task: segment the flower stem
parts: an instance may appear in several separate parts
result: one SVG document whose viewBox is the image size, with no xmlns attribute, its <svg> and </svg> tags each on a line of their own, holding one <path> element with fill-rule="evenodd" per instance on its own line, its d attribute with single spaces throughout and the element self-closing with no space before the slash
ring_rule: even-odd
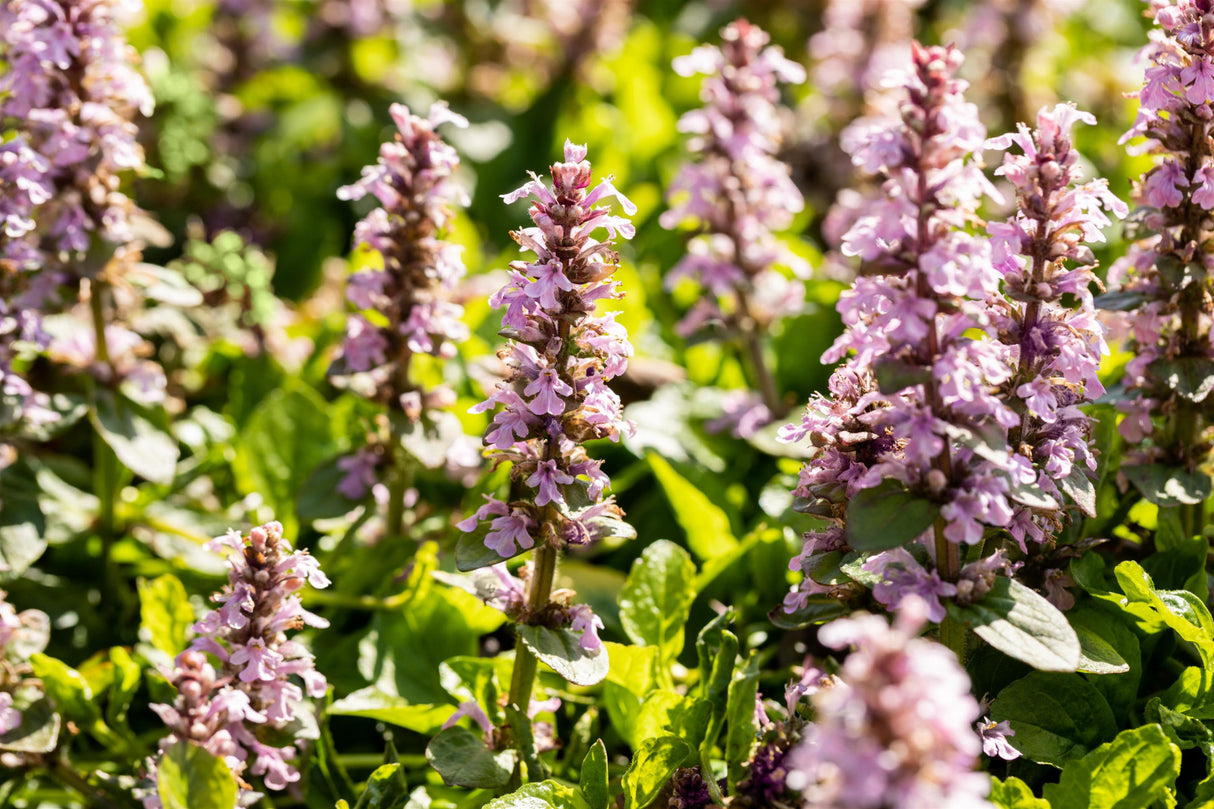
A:
<svg viewBox="0 0 1214 809">
<path fill-rule="evenodd" d="M 528 612 L 533 615 L 539 612 L 549 601 L 555 574 L 557 558 L 557 549 L 543 542 L 536 550 L 534 560 L 534 568 L 528 591 Z M 510 704 L 525 715 L 529 707 L 536 674 L 538 661 L 528 647 L 519 639 L 516 644 L 514 665 L 508 699 Z"/>
<path fill-rule="evenodd" d="M 389 473 L 388 490 L 387 534 L 390 538 L 406 540 L 404 525 L 404 500 L 411 483 L 412 473 L 409 459 L 399 446 L 399 439 L 394 436 L 394 462 Z"/>
<path fill-rule="evenodd" d="M 738 288 L 737 296 L 742 322 L 740 329 L 744 351 L 754 378 L 766 406 L 774 418 L 779 418 L 785 415 L 784 407 L 773 375 L 765 360 L 761 338 L 756 330 L 757 322 L 751 313 L 749 299 L 744 290 Z"/>
<path fill-rule="evenodd" d="M 99 429 L 95 427 L 93 437 L 94 490 L 99 502 L 98 531 L 102 540 L 103 565 L 107 588 L 118 580 L 112 562 L 112 549 L 117 536 L 115 512 L 119 472 L 118 459 L 105 440 Z M 107 288 L 103 281 L 93 280 L 90 291 L 90 306 L 94 331 L 96 361 L 107 368 L 109 382 L 117 378 L 108 347 L 105 330 L 105 295 Z M 100 424 L 97 383 L 94 379 L 91 384 L 93 416 L 95 424 Z"/>
</svg>

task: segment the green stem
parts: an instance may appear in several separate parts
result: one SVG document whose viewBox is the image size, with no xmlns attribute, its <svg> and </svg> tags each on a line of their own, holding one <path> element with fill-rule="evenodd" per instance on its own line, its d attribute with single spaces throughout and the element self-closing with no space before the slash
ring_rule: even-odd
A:
<svg viewBox="0 0 1214 809">
<path fill-rule="evenodd" d="M 949 582 L 956 582 L 960 572 L 960 553 L 958 545 L 948 540 L 944 534 L 944 519 L 938 519 L 935 526 L 935 545 L 937 570 L 942 579 Z M 964 625 L 947 614 L 940 626 L 940 641 L 955 653 L 963 665 L 965 661 L 966 638 Z"/>
<path fill-rule="evenodd" d="M 739 326 L 745 356 L 764 403 L 774 417 L 779 418 L 785 415 L 785 409 L 774 377 L 765 359 L 760 334 L 756 331 L 757 323 L 751 312 L 750 300 L 744 290 L 737 289 L 737 300 L 742 322 Z"/>
<path fill-rule="evenodd" d="M 535 553 L 534 566 L 528 593 L 528 613 L 534 616 L 547 605 L 550 599 L 557 561 L 557 549 L 547 544 L 540 544 Z M 517 710 L 526 715 L 530 702 L 537 669 L 537 659 L 527 646 L 519 639 L 516 643 L 514 664 L 508 700 Z"/>
<path fill-rule="evenodd" d="M 405 535 L 404 518 L 404 500 L 411 483 L 411 468 L 409 458 L 399 445 L 399 438 L 394 436 L 394 461 L 388 481 L 389 497 L 386 528 L 390 538 L 412 541 Z"/>
<path fill-rule="evenodd" d="M 113 547 L 118 537 L 116 511 L 120 470 L 118 458 L 105 440 L 99 429 L 95 426 L 93 436 L 93 469 L 94 491 L 99 503 L 99 509 L 97 530 L 102 540 L 103 602 L 115 608 L 123 595 L 121 578 L 113 560 Z M 90 303 L 95 342 L 95 357 L 97 362 L 107 367 L 109 382 L 116 381 L 116 373 L 108 347 L 106 336 L 105 297 L 108 288 L 103 282 L 94 280 L 91 288 Z M 90 380 L 94 424 L 100 425 L 100 414 L 98 410 L 98 384 L 96 380 Z"/>
</svg>

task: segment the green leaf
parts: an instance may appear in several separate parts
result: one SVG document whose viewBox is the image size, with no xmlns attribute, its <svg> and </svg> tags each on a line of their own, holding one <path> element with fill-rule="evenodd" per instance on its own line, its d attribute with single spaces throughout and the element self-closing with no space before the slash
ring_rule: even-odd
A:
<svg viewBox="0 0 1214 809">
<path fill-rule="evenodd" d="M 755 704 L 759 683 L 757 660 L 753 653 L 730 684 L 728 692 L 726 720 L 727 724 L 725 752 L 730 784 L 736 785 L 743 775 L 743 766 L 749 758 L 756 739 Z"/>
<path fill-rule="evenodd" d="M 709 748 L 716 743 L 720 730 L 724 723 L 728 704 L 728 690 L 735 669 L 739 647 L 739 642 L 735 634 L 724 628 L 731 618 L 731 613 L 727 612 L 714 619 L 702 629 L 697 638 L 696 648 L 700 674 L 700 696 L 710 704 L 712 708 L 702 748 Z"/>
<path fill-rule="evenodd" d="M 1127 561 L 1117 565 L 1114 572 L 1118 582 L 1126 596 L 1124 608 L 1132 614 L 1143 617 L 1150 621 L 1160 620 L 1186 641 L 1192 643 L 1207 668 L 1214 667 L 1214 622 L 1207 607 L 1197 596 L 1185 590 L 1156 590 L 1151 578 L 1137 562 Z"/>
<path fill-rule="evenodd" d="M 1004 653 L 1043 671 L 1068 672 L 1077 670 L 1080 660 L 1081 648 L 1079 639 L 1061 612 L 1043 597 L 1016 581 L 1000 576 L 981 601 L 964 607 L 949 603 L 949 614 L 970 626 L 977 635 Z"/>
<path fill-rule="evenodd" d="M 728 516 L 699 489 L 679 474 L 670 464 L 657 454 L 651 453 L 647 457 L 648 462 L 664 491 L 678 521 L 687 536 L 688 545 L 692 551 L 702 562 L 728 553 L 739 544 L 733 535 Z"/>
<path fill-rule="evenodd" d="M 589 809 L 608 809 L 610 801 L 608 763 L 605 745 L 600 738 L 590 748 L 582 763 L 579 778 L 580 789 L 586 800 Z"/>
<path fill-rule="evenodd" d="M 61 718 L 41 692 L 34 689 L 25 689 L 17 692 L 14 697 L 14 705 L 22 714 L 19 726 L 0 736 L 0 749 L 20 753 L 42 754 L 52 752 L 57 745 L 61 724 Z"/>
<path fill-rule="evenodd" d="M 110 661 L 113 667 L 113 680 L 109 689 L 106 711 L 106 721 L 111 725 L 117 727 L 125 727 L 127 714 L 131 702 L 142 680 L 142 669 L 132 658 L 124 647 L 112 647 L 109 652 Z"/>
<path fill-rule="evenodd" d="M 151 482 L 164 485 L 171 484 L 175 475 L 178 452 L 177 443 L 164 427 L 154 423 L 148 411 L 126 398 L 106 389 L 97 389 L 95 397 L 95 409 L 90 414 L 90 420 L 98 433 L 127 469 Z"/>
<path fill-rule="evenodd" d="M 483 809 L 589 809 L 587 802 L 577 790 L 553 780 L 546 780 L 536 783 L 527 784 L 513 792 L 489 802 Z"/>
<path fill-rule="evenodd" d="M 829 594 L 819 594 L 807 597 L 804 603 L 791 613 L 787 612 L 782 605 L 773 608 L 768 615 L 769 620 L 776 626 L 783 629 L 797 629 L 812 625 L 821 624 L 847 614 L 852 610 L 847 603 Z"/>
<path fill-rule="evenodd" d="M 1117 735 L 1117 724 L 1111 709 L 1100 691 L 1080 675 L 1039 672 L 1033 672 L 1003 689 L 991 705 L 991 714 L 995 721 L 1009 720 L 1015 733 L 1009 742 L 1029 759 L 1060 768 Z"/>
<path fill-rule="evenodd" d="M 604 646 L 592 652 L 581 647 L 579 635 L 568 629 L 553 630 L 543 626 L 518 625 L 519 637 L 538 659 L 573 685 L 590 686 L 599 683 L 607 676 L 610 666 L 607 650 Z"/>
<path fill-rule="evenodd" d="M 1172 360 L 1157 360 L 1148 367 L 1149 373 L 1181 397 L 1195 403 L 1203 402 L 1214 389 L 1214 361 L 1204 357 L 1187 356 Z"/>
<path fill-rule="evenodd" d="M 1177 711 L 1194 718 L 1203 719 L 1214 719 L 1214 673 L 1199 667 L 1186 667 L 1162 697 L 1162 703 Z"/>
<path fill-rule="evenodd" d="M 1203 721 L 1172 709 L 1163 704 L 1159 697 L 1153 697 L 1147 704 L 1144 713 L 1145 721 L 1157 723 L 1173 743 L 1182 750 L 1196 748 L 1201 748 L 1208 758 L 1213 748 L 1211 743 L 1214 739 L 1214 733 Z"/>
<path fill-rule="evenodd" d="M 676 769 L 693 754 L 693 749 L 677 736 L 665 735 L 648 739 L 642 742 L 621 782 L 625 799 L 625 809 L 641 809 L 654 800 Z"/>
<path fill-rule="evenodd" d="M 1120 673 L 1105 673 L 1089 680 L 1106 698 L 1115 715 L 1122 721 L 1129 716 L 1137 696 L 1139 683 L 1142 675 L 1142 659 L 1138 636 L 1131 626 L 1132 617 L 1120 610 L 1104 604 L 1084 599 L 1067 613 L 1068 620 L 1079 636 L 1086 655 L 1089 647 L 1084 635 L 1097 638 L 1105 645 L 1111 647 L 1116 656 L 1125 662 L 1127 670 Z M 1118 665 L 1114 659 L 1103 661 L 1111 665 Z M 1090 661 L 1096 656 L 1089 656 Z"/>
<path fill-rule="evenodd" d="M 1068 476 L 1056 481 L 1059 487 L 1080 509 L 1086 516 L 1093 518 L 1097 516 L 1096 509 L 1096 490 L 1094 484 L 1080 464 L 1074 464 Z"/>
<path fill-rule="evenodd" d="M 1014 777 L 1009 777 L 1004 782 L 996 778 L 991 778 L 992 786 L 989 798 L 999 809 L 1051 809 L 1050 805 L 1046 800 L 1036 797 L 1029 786 L 1023 781 Z"/>
<path fill-rule="evenodd" d="M 1147 500 L 1159 506 L 1167 507 L 1185 504 L 1190 505 L 1200 503 L 1211 496 L 1211 478 L 1202 472 L 1191 472 L 1181 467 L 1168 467 L 1157 464 L 1137 466 L 1125 466 L 1121 470 Z"/>
<path fill-rule="evenodd" d="M 99 710 L 93 701 L 94 695 L 86 680 L 78 671 L 59 660 L 40 653 L 31 656 L 30 661 L 35 674 L 42 682 L 46 693 L 57 711 L 67 719 L 72 720 L 82 725 L 86 725 L 100 719 Z"/>
<path fill-rule="evenodd" d="M 686 551 L 669 540 L 659 540 L 644 550 L 640 558 L 635 561 L 620 595 L 620 621 L 627 635 L 637 645 L 658 647 L 663 661 L 673 661 L 681 651 L 684 643 L 684 629 L 694 595 L 691 583 L 695 575 L 695 567 Z"/>
<path fill-rule="evenodd" d="M 19 576 L 43 555 L 48 543 L 44 535 L 46 526 L 44 515 L 39 503 L 39 490 L 33 470 L 21 458 L 0 471 L 0 578 Z"/>
<path fill-rule="evenodd" d="M 447 785 L 487 789 L 495 789 L 505 786 L 509 781 L 514 766 L 514 754 L 512 750 L 496 751 L 490 750 L 480 736 L 465 728 L 454 726 L 441 731 L 431 740 L 426 750 L 426 758 Z"/>
<path fill-rule="evenodd" d="M 157 774 L 157 787 L 159 796 L 164 809 L 232 809 L 236 804 L 238 788 L 232 773 L 224 762 L 201 747 L 185 741 L 179 741 L 168 749 L 158 761 Z"/>
<path fill-rule="evenodd" d="M 1121 674 L 1129 671 L 1130 666 L 1112 646 L 1093 630 L 1087 627 L 1073 627 L 1079 639 L 1081 648 L 1080 661 L 1077 670 L 1084 673 L 1099 674 Z"/>
<path fill-rule="evenodd" d="M 402 697 L 390 695 L 373 685 L 356 691 L 332 704 L 326 713 L 333 715 L 363 717 L 385 722 L 423 734 L 429 734 L 438 729 L 455 710 L 450 704 L 415 704 Z"/>
<path fill-rule="evenodd" d="M 294 536 L 297 495 L 315 468 L 337 451 L 327 404 L 319 395 L 307 387 L 288 390 L 276 390 L 260 403 L 250 416 L 239 436 L 233 468 L 240 490 L 246 494 L 259 493 L 285 527 L 286 536 Z"/>
<path fill-rule="evenodd" d="M 665 734 L 675 735 L 697 748 L 703 739 L 707 728 L 712 707 L 707 701 L 681 695 L 671 690 L 656 690 L 647 695 L 634 722 L 629 741 L 635 747 L 645 739 Z"/>
<path fill-rule="evenodd" d="M 849 545 L 856 550 L 865 551 L 884 550 L 900 546 L 914 539 L 932 526 L 939 513 L 940 506 L 908 491 L 898 480 L 886 480 L 876 487 L 863 490 L 850 500 L 847 507 L 847 533 Z"/>
<path fill-rule="evenodd" d="M 354 809 L 394 809 L 400 800 L 408 794 L 408 785 L 406 777 L 399 763 L 395 762 L 381 765 L 373 771 Z"/>
<path fill-rule="evenodd" d="M 141 629 L 145 631 L 152 646 L 170 657 L 174 657 L 189 645 L 191 628 L 195 621 L 194 611 L 189 602 L 185 588 L 177 578 L 169 573 L 150 581 L 140 578 L 137 583 L 141 609 Z"/>
<path fill-rule="evenodd" d="M 487 547 L 484 542 L 484 538 L 490 529 L 483 521 L 475 532 L 462 534 L 456 542 L 455 555 L 457 569 L 462 572 L 468 572 L 497 564 L 524 553 L 528 550 L 515 545 L 516 552 L 510 556 L 504 557 L 494 550 Z"/>
<path fill-rule="evenodd" d="M 1045 796 L 1053 807 L 1099 807 L 1103 809 L 1143 809 L 1157 804 L 1174 805 L 1173 789 L 1180 772 L 1181 753 L 1158 725 L 1152 724 L 1122 732 L 1112 741 L 1087 754 L 1064 769 L 1059 783 L 1045 785 Z"/>
</svg>

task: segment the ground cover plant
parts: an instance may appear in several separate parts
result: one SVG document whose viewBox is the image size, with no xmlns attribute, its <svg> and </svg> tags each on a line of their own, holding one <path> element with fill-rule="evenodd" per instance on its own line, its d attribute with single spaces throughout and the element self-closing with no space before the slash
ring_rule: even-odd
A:
<svg viewBox="0 0 1214 809">
<path fill-rule="evenodd" d="M 0 0 L 0 807 L 399 809 L 707 809 L 1033 809 L 1214 807 L 1214 639 L 1208 559 L 1214 535 L 1214 5 L 1206 0 L 1075 2 L 813 0 L 805 3 L 277 0 Z"/>
</svg>

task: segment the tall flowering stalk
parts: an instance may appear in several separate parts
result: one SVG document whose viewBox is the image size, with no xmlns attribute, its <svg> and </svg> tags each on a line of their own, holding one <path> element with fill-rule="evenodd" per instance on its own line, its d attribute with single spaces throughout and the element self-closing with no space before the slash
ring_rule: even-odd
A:
<svg viewBox="0 0 1214 809">
<path fill-rule="evenodd" d="M 1200 469 L 1210 456 L 1210 395 L 1214 385 L 1214 348 L 1210 325 L 1214 312 L 1214 254 L 1210 211 L 1214 208 L 1214 28 L 1208 2 L 1180 0 L 1174 4 L 1152 3 L 1158 27 L 1144 53 L 1149 59 L 1144 87 L 1137 93 L 1141 106 L 1135 123 L 1122 140 L 1147 136 L 1145 149 L 1162 157 L 1136 184 L 1134 199 L 1141 208 L 1141 232 L 1153 234 L 1137 242 L 1110 270 L 1109 282 L 1123 293 L 1120 307 L 1129 309 L 1122 322 L 1129 332 L 1126 348 L 1134 358 L 1127 365 L 1123 383 L 1126 393 L 1119 406 L 1127 415 L 1118 428 L 1129 442 L 1151 442 L 1128 456 L 1128 476 L 1137 482 L 1151 476 L 1133 466 L 1158 464 L 1193 481 L 1178 500 L 1165 495 L 1163 502 L 1182 505 L 1182 523 L 1186 537 L 1198 532 L 1203 521 L 1202 501 L 1210 494 L 1208 475 Z"/>
<path fill-rule="evenodd" d="M 181 741 L 197 744 L 225 761 L 246 792 L 253 790 L 243 776 L 259 776 L 267 788 L 280 791 L 301 778 L 291 761 L 299 753 L 294 745 L 269 743 L 258 737 L 258 728 L 286 729 L 302 712 L 304 695 L 323 697 L 328 687 L 324 676 L 315 670 L 312 655 L 297 641 L 289 640 L 287 633 L 308 626 L 324 628 L 329 622 L 303 609 L 298 592 L 306 583 L 322 589 L 330 584 L 315 559 L 305 551 L 293 551 L 277 521 L 252 529 L 246 538 L 234 531 L 207 544 L 209 551 L 228 551 L 229 582 L 212 600 L 222 606 L 207 613 L 193 628 L 198 634 L 190 649 L 177 656 L 174 669 L 166 674 L 179 693 L 174 704 L 151 706 L 172 732 L 159 743 L 162 751 Z M 144 799 L 146 809 L 160 809 L 160 800 L 155 794 Z M 219 662 L 214 668 L 207 655 Z"/>
<path fill-rule="evenodd" d="M 934 571 L 927 571 L 901 547 L 869 561 L 879 572 L 892 563 L 913 581 L 889 594 L 893 607 L 908 588 L 935 597 L 952 594 L 960 575 L 960 546 L 980 543 L 987 529 L 1007 526 L 1014 514 L 1009 495 L 1012 482 L 1035 479 L 1026 459 L 978 452 L 956 440 L 989 425 L 1002 431 L 1018 425 L 1019 417 L 994 393 L 1011 375 L 997 341 L 964 339 L 966 330 L 988 328 L 987 301 L 998 293 L 1001 276 L 992 263 L 988 243 L 965 231 L 983 195 L 993 193 L 976 156 L 986 137 L 975 108 L 961 97 L 966 84 L 954 77 L 963 57 L 954 49 L 913 45 L 911 69 L 897 78 L 905 96 L 898 117 L 870 121 L 850 131 L 845 144 L 858 168 L 883 177 L 885 195 L 860 216 L 844 238 L 842 251 L 864 261 L 864 273 L 837 304 L 847 329 L 822 359 L 827 362 L 846 360 L 830 380 L 831 398 L 814 398 L 800 423 L 783 429 L 786 441 L 809 437 L 821 453 L 804 467 L 797 493 L 812 511 L 837 522 L 837 526 L 807 536 L 806 551 L 793 564 L 802 567 L 817 553 L 846 547 L 846 506 L 858 493 L 885 483 L 940 506 L 934 526 L 917 538 L 934 556 Z M 785 604 L 791 610 L 820 587 L 809 577 Z M 963 639 L 949 620 L 949 645 L 959 650 Z M 944 618 L 940 607 L 932 619 Z"/>
<path fill-rule="evenodd" d="M 598 203 L 614 196 L 628 215 L 637 210 L 606 178 L 593 185 L 585 148 L 566 141 L 563 161 L 551 165 L 552 189 L 537 176 L 502 199 L 508 204 L 532 196 L 529 214 L 535 226 L 511 232 L 522 249 L 535 254 L 535 260 L 511 262 L 509 283 L 492 297 L 491 305 L 504 310 L 501 333 L 508 341 L 499 354 L 510 370 L 510 378 L 473 410 L 481 413 L 501 405 L 483 439 L 495 463 L 511 462 L 512 500 L 504 503 L 493 496 L 459 527 L 470 532 L 487 522 L 486 546 L 505 558 L 535 548 L 525 603 L 513 598 L 502 606 L 521 623 L 551 625 L 570 621 L 586 650 L 599 650 L 595 620 L 588 609 L 575 611 L 551 599 L 558 552 L 565 546 L 586 544 L 604 535 L 600 520 L 624 516 L 611 496 L 603 497 L 609 483 L 599 461 L 590 458 L 581 444 L 592 439 L 617 439 L 631 427 L 623 418 L 620 400 L 607 383 L 625 370 L 632 348 L 614 313 L 595 314 L 597 301 L 623 297 L 612 275 L 619 263 L 611 239 L 634 236 L 633 224 Z M 508 700 L 521 711 L 529 705 L 537 665 L 535 655 L 519 642 Z M 590 235 L 603 228 L 609 237 L 601 243 Z"/>
<path fill-rule="evenodd" d="M 143 168 L 144 154 L 136 139 L 135 114 L 151 115 L 154 99 L 134 65 L 137 56 L 125 40 L 119 21 L 139 6 L 122 0 L 8 0 L 0 5 L 0 56 L 8 67 L 0 77 L 0 128 L 15 130 L 17 137 L 7 144 L 3 161 L 17 173 L 16 187 L 34 206 L 15 218 L 6 210 L 6 237 L 10 239 L 0 260 L 16 261 L 19 267 L 35 267 L 47 277 L 39 283 L 44 291 L 63 280 L 73 286 L 86 279 L 99 366 L 109 370 L 98 378 L 118 384 L 106 336 L 106 289 L 139 254 L 133 222 L 134 204 L 121 190 L 122 174 Z M 117 458 L 98 436 L 96 447 L 97 494 L 101 502 L 101 534 L 109 541 L 115 533 L 113 512 L 117 481 Z"/>
<path fill-rule="evenodd" d="M 683 115 L 678 129 L 694 135 L 687 145 L 695 160 L 684 165 L 667 190 L 672 207 L 659 218 L 663 227 L 670 229 L 689 223 L 701 232 L 688 244 L 688 254 L 665 276 L 668 288 L 685 278 L 693 278 L 706 292 L 677 327 L 685 336 L 717 323 L 740 342 L 760 397 L 739 408 L 735 422 L 766 423 L 784 410 L 780 394 L 763 354 L 762 337 L 779 318 L 799 311 L 805 300 L 803 283 L 790 279 L 775 268 L 783 264 L 803 279 L 809 268 L 778 243 L 773 233 L 787 228 L 805 203 L 790 178 L 790 169 L 776 157 L 782 139 L 779 83 L 799 83 L 805 80 L 805 69 L 784 57 L 781 48 L 769 45 L 769 34 L 741 18 L 722 29 L 722 45 L 703 45 L 674 60 L 674 70 L 682 76 L 704 74 L 701 96 L 706 106 Z M 744 410 L 764 410 L 759 417 L 746 418 Z"/>
<path fill-rule="evenodd" d="M 1111 223 L 1103 210 L 1124 217 L 1128 207 L 1111 193 L 1104 179 L 1079 184 L 1078 157 L 1071 140 L 1071 128 L 1078 122 L 1095 125 L 1095 118 L 1067 103 L 1041 109 L 1035 130 L 1022 123 L 1017 131 L 987 141 L 988 148 L 1005 150 L 1017 145 L 1022 154 L 1006 153 L 998 173 L 1016 188 L 1017 210 L 1006 222 L 991 223 L 992 259 L 1004 278 L 1004 294 L 991 300 L 996 337 L 1007 347 L 1007 360 L 1015 370 L 1004 386 L 1004 397 L 1021 418 L 1008 435 L 1010 450 L 1031 460 L 1039 489 L 1056 501 L 1058 508 L 1019 506 L 1007 528 L 1025 551 L 1027 539 L 1040 543 L 1053 538 L 1064 520 L 1063 497 L 1091 487 L 1084 479 L 1097 468 L 1089 444 L 1091 421 L 1078 407 L 1105 393 L 1097 375 L 1101 356 L 1108 353 L 1101 324 L 1097 320 L 1091 292 L 1096 261 L 1088 244 L 1104 241 L 1102 228 Z"/>
<path fill-rule="evenodd" d="M 388 423 L 359 453 L 342 462 L 347 474 L 340 487 L 348 496 L 361 497 L 381 465 L 389 468 L 388 533 L 402 535 L 404 502 L 411 469 L 400 442 L 405 432 L 424 429 L 422 419 L 430 411 L 450 406 L 455 394 L 443 386 L 424 391 L 409 374 L 413 357 L 419 353 L 448 358 L 455 355 L 455 344 L 467 337 L 462 308 L 448 298 L 464 274 L 460 247 L 441 238 L 452 227 L 452 205 L 468 205 L 467 193 L 450 178 L 460 162 L 456 153 L 435 131 L 442 122 L 467 127 L 467 121 L 438 102 L 423 119 L 399 103 L 389 110 L 399 130 L 394 140 L 381 145 L 378 163 L 364 169 L 361 181 L 338 190 L 339 198 L 356 200 L 372 193 L 381 203 L 356 226 L 354 242 L 380 254 L 383 267 L 356 272 L 349 281 L 346 297 L 360 312 L 350 317 L 336 370 L 366 375 L 350 386 L 387 407 Z"/>
<path fill-rule="evenodd" d="M 912 598 L 891 627 L 883 617 L 862 613 L 832 622 L 819 630 L 818 640 L 829 648 L 851 651 L 841 665 L 834 685 L 812 693 L 813 721 L 804 727 L 802 742 L 787 756 L 788 786 L 803 793 L 808 806 L 823 809 L 988 809 L 989 775 L 974 771 L 983 744 L 973 727 L 981 711 L 970 691 L 970 680 L 950 652 L 936 643 L 915 637 L 925 622 L 927 609 L 923 602 Z"/>
</svg>

